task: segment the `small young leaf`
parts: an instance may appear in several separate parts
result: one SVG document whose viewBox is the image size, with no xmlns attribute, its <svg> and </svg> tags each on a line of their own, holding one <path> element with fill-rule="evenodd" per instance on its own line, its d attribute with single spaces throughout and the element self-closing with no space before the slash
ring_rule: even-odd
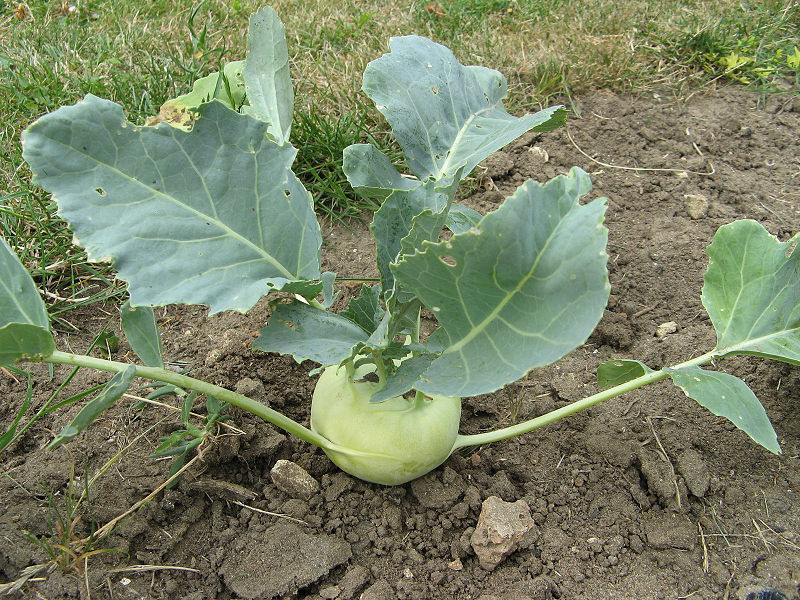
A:
<svg viewBox="0 0 800 600">
<path fill-rule="evenodd" d="M 338 363 L 351 354 L 351 349 L 359 342 L 363 342 L 369 337 L 366 331 L 347 318 L 298 302 L 278 305 L 269 320 L 267 326 L 260 331 L 260 336 L 253 343 L 254 347 L 263 351 L 290 354 L 299 362 L 309 359 L 326 366 Z"/>
<path fill-rule="evenodd" d="M 121 325 L 126 338 L 134 352 L 147 366 L 165 368 L 162 356 L 160 338 L 153 309 L 149 307 L 131 307 L 129 299 L 121 306 Z"/>
<path fill-rule="evenodd" d="M 384 311 L 380 303 L 381 288 L 380 284 L 369 286 L 363 283 L 360 295 L 356 298 L 351 298 L 346 309 L 341 312 L 340 315 L 349 319 L 358 325 L 370 335 L 376 330 L 384 315 Z"/>
<path fill-rule="evenodd" d="M 421 375 L 427 370 L 437 355 L 431 354 L 420 354 L 405 360 L 400 364 L 395 373 L 387 377 L 385 386 L 373 394 L 370 401 L 374 403 L 381 402 L 396 396 L 400 396 L 413 389 L 417 384 Z"/>
<path fill-rule="evenodd" d="M 193 391 L 187 395 L 182 405 L 181 416 L 181 420 L 184 426 L 184 427 L 188 427 L 190 414 L 194 401 L 196 394 L 197 393 Z"/>
<path fill-rule="evenodd" d="M 244 61 L 233 61 L 224 66 L 221 78 L 218 71 L 195 81 L 191 92 L 165 102 L 160 108 L 158 116 L 154 119 L 155 123 L 164 122 L 176 128 L 186 131 L 191 129 L 197 118 L 197 110 L 201 104 L 216 100 L 222 103 L 230 109 L 238 111 L 245 99 L 245 89 L 242 71 L 244 67 Z"/>
<path fill-rule="evenodd" d="M 708 248 L 709 265 L 704 278 L 702 301 L 709 314 L 717 334 L 717 351 L 721 354 L 745 354 L 759 356 L 800 365 L 800 252 L 796 247 L 800 240 L 800 233 L 788 242 L 781 243 L 773 237 L 756 221 L 740 220 L 719 228 L 712 243 Z"/>
<path fill-rule="evenodd" d="M 72 439 L 84 430 L 119 399 L 128 388 L 136 372 L 136 366 L 131 364 L 124 370 L 116 374 L 96 397 L 87 403 L 74 419 L 61 431 L 48 446 L 48 449 L 53 449 Z"/>
<path fill-rule="evenodd" d="M 781 452 L 776 433 L 762 405 L 747 384 L 737 377 L 723 373 L 703 370 L 698 367 L 686 367 L 681 369 L 668 368 L 664 369 L 670 376 L 675 384 L 682 389 L 687 396 L 693 399 L 716 415 L 727 418 L 736 426 L 769 451 L 777 454 Z"/>
<path fill-rule="evenodd" d="M 618 360 L 610 360 L 599 365 L 597 370 L 598 386 L 603 387 L 614 386 L 622 384 L 654 371 L 640 361 L 621 359 Z"/>
</svg>

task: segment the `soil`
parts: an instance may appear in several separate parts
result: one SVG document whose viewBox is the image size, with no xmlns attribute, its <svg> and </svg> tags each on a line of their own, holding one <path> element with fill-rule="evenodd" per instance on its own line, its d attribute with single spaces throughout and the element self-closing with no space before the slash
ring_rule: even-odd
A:
<svg viewBox="0 0 800 600">
<path fill-rule="evenodd" d="M 664 382 L 605 403 L 524 436 L 454 456 L 432 474 L 392 488 L 365 483 L 339 472 L 320 451 L 239 410 L 230 411 L 238 432 L 225 428 L 171 490 L 163 491 L 96 546 L 113 552 L 95 554 L 24 584 L 18 598 L 145 598 L 196 600 L 207 598 L 407 599 L 735 599 L 798 598 L 800 579 L 800 369 L 760 359 L 732 359 L 716 366 L 746 380 L 763 403 L 778 433 L 783 455 L 771 455 L 722 418 L 716 417 Z M 800 229 L 800 99 L 725 87 L 680 101 L 663 94 L 631 99 L 600 91 L 574 100 L 575 116 L 562 131 L 525 136 L 482 164 L 462 201 L 482 212 L 491 210 L 527 178 L 546 180 L 577 164 L 592 175 L 596 195 L 607 196 L 612 295 L 605 316 L 587 343 L 562 360 L 495 394 L 465 399 L 461 432 L 474 433 L 546 412 L 596 391 L 595 370 L 605 360 L 627 356 L 661 368 L 711 350 L 715 334 L 699 299 L 707 248 L 717 227 L 738 218 L 756 219 L 782 241 Z M 134 410 L 135 399 L 126 397 L 85 433 L 60 450 L 46 451 L 43 446 L 80 410 L 77 402 L 47 416 L 0 456 L 0 582 L 18 579 L 27 566 L 48 561 L 46 553 L 27 536 L 45 539 L 59 530 L 52 517 L 116 452 L 123 456 L 92 483 L 72 535 L 82 538 L 156 489 L 166 479 L 170 460 L 149 458 L 160 438 L 180 427 L 177 413 L 156 407 Z M 170 307 L 158 313 L 167 361 L 190 368 L 193 375 L 247 394 L 307 424 L 313 383 L 312 365 L 252 351 L 249 346 L 269 314 L 264 301 L 247 315 L 226 313 L 210 317 L 199 307 Z M 529 504 L 536 527 L 521 547 L 491 572 L 481 568 L 469 542 L 484 499 L 490 496 Z M 344 277 L 375 273 L 373 249 L 364 226 L 326 228 L 325 267 Z M 82 350 L 105 324 L 118 331 L 116 309 L 96 307 L 67 316 L 78 330 L 57 336 L 61 347 Z M 274 485 L 269 472 L 279 458 L 300 464 L 320 485 L 318 492 L 287 494 Z M 7 427 L 19 410 L 27 385 L 0 373 L 0 425 Z M 40 405 L 69 372 L 58 368 L 54 378 L 34 364 L 33 406 Z M 107 375 L 81 370 L 63 392 L 69 394 L 106 381 Z M 134 360 L 123 340 L 114 358 Z M 344 287 L 340 303 L 357 287 Z"/>
</svg>

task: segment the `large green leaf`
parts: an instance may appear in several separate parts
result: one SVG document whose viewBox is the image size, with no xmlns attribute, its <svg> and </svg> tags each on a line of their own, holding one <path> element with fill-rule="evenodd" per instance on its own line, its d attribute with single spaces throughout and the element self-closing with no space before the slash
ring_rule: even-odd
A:
<svg viewBox="0 0 800 600">
<path fill-rule="evenodd" d="M 559 176 L 544 186 L 529 180 L 497 210 L 483 218 L 474 229 L 454 236 L 449 242 L 427 243 L 423 252 L 403 257 L 392 269 L 400 285 L 416 294 L 442 324 L 435 340 L 445 349 L 421 378 L 415 389 L 432 394 L 467 396 L 490 392 L 522 377 L 531 368 L 552 363 L 585 341 L 601 317 L 609 294 L 605 248 L 608 232 L 602 225 L 605 207 L 603 198 L 584 206 L 577 201 L 592 188 L 589 178 L 581 169 L 573 169 L 569 176 Z"/>
<path fill-rule="evenodd" d="M 360 342 L 365 342 L 369 337 L 367 332 L 349 319 L 299 302 L 278 305 L 269 320 L 267 326 L 260 331 L 260 336 L 253 342 L 253 346 L 264 351 L 292 355 L 298 363 L 308 359 L 326 366 L 336 364 L 351 356 L 353 347 Z"/>
<path fill-rule="evenodd" d="M 37 120 L 23 133 L 24 157 L 32 167 L 37 183 L 55 195 L 60 211 L 92 259 L 112 258 L 121 278 L 128 281 L 132 305 L 162 305 L 172 303 L 208 304 L 212 313 L 227 310 L 246 311 L 268 292 L 267 283 L 319 279 L 319 251 L 321 237 L 309 194 L 286 166 L 295 152 L 291 147 L 280 147 L 266 137 L 266 123 L 229 110 L 217 102 L 200 105 L 198 121 L 189 133 L 162 124 L 157 127 L 135 127 L 126 121 L 120 105 L 91 96 L 75 105 L 62 108 Z"/>
<path fill-rule="evenodd" d="M 49 329 L 49 319 L 46 308 L 31 277 L 5 240 L 0 237 L 0 366 L 7 366 L 22 358 L 44 356 L 51 354 L 55 348 L 54 341 Z"/>
<path fill-rule="evenodd" d="M 759 444 L 774 453 L 779 454 L 780 448 L 775 431 L 761 403 L 743 380 L 729 374 L 703 370 L 698 367 L 664 368 L 675 384 L 683 390 L 686 395 L 693 399 L 716 415 L 725 417 Z"/>
<path fill-rule="evenodd" d="M 597 370 L 598 386 L 600 387 L 617 386 L 632 380 L 653 372 L 649 367 L 640 361 L 624 359 L 606 361 L 599 365 Z"/>
<path fill-rule="evenodd" d="M 507 92 L 507 82 L 500 72 L 482 67 L 466 67 L 461 65 L 449 49 L 426 38 L 415 36 L 393 37 L 390 42 L 391 51 L 368 64 L 364 74 L 363 88 L 390 123 L 394 134 L 405 153 L 409 167 L 420 180 L 438 179 L 463 167 L 465 176 L 482 160 L 529 130 L 550 130 L 564 123 L 566 114 L 562 107 L 553 107 L 519 118 L 509 115 L 501 103 Z"/>
<path fill-rule="evenodd" d="M 800 251 L 795 247 L 800 240 L 800 233 L 791 241 L 782 243 L 773 237 L 756 221 L 742 220 L 720 227 L 708 249 L 710 263 L 704 278 L 702 302 L 708 312 L 717 333 L 717 351 L 721 354 L 746 354 L 765 357 L 800 365 Z"/>
<path fill-rule="evenodd" d="M 292 84 L 289 71 L 289 57 L 284 27 L 273 8 L 265 7 L 251 16 L 248 37 L 248 52 L 243 72 L 249 105 L 244 107 L 245 112 L 269 124 L 268 132 L 280 146 L 288 143 L 290 134 L 294 99 Z"/>
</svg>

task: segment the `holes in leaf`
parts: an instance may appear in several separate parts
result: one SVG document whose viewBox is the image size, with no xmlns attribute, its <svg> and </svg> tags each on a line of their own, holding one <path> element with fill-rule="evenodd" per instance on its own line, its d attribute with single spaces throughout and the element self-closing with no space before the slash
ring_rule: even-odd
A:
<svg viewBox="0 0 800 600">
<path fill-rule="evenodd" d="M 99 187 L 95 189 L 95 192 L 101 196 L 105 196 L 106 194 L 105 190 L 102 188 Z"/>
<path fill-rule="evenodd" d="M 295 324 L 291 321 L 284 321 L 283 324 L 288 328 L 292 330 L 296 330 L 296 328 Z"/>
<path fill-rule="evenodd" d="M 453 267 L 457 266 L 457 262 L 452 256 L 446 255 L 441 255 L 437 258 L 444 264 L 448 266 Z"/>
<path fill-rule="evenodd" d="M 433 87 L 431 88 L 434 95 L 438 95 L 439 94 L 439 90 L 435 87 Z"/>
</svg>

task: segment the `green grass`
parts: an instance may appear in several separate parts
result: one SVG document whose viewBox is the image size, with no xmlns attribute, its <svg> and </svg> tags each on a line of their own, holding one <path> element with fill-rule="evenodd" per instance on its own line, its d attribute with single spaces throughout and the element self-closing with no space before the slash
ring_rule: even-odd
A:
<svg viewBox="0 0 800 600">
<path fill-rule="evenodd" d="M 286 24 L 297 100 L 292 140 L 299 150 L 296 170 L 313 195 L 321 217 L 345 220 L 376 208 L 354 197 L 341 171 L 341 150 L 352 142 L 371 140 L 392 149 L 385 123 L 360 90 L 361 74 L 368 61 L 386 51 L 389 36 L 418 33 L 450 46 L 463 63 L 488 65 L 503 72 L 509 80 L 509 108 L 516 113 L 534 110 L 592 88 L 607 88 L 623 93 L 637 93 L 666 86 L 685 94 L 712 81 L 725 80 L 748 84 L 762 90 L 797 88 L 800 65 L 800 3 L 769 0 L 748 4 L 733 0 L 633 0 L 623 3 L 610 0 L 375 0 L 367 5 L 359 1 L 275 0 L 272 4 Z M 30 174 L 21 158 L 19 135 L 34 118 L 92 93 L 121 103 L 132 121 L 142 124 L 167 99 L 190 90 L 193 80 L 219 68 L 221 61 L 243 59 L 248 16 L 264 1 L 130 0 L 32 0 L 26 3 L 0 1 L 0 175 L 0 232 L 21 256 L 46 294 L 52 314 L 60 314 L 79 304 L 125 294 L 109 266 L 89 263 L 84 252 L 71 245 L 72 235 L 56 215 L 54 203 L 31 183 Z"/>
</svg>

